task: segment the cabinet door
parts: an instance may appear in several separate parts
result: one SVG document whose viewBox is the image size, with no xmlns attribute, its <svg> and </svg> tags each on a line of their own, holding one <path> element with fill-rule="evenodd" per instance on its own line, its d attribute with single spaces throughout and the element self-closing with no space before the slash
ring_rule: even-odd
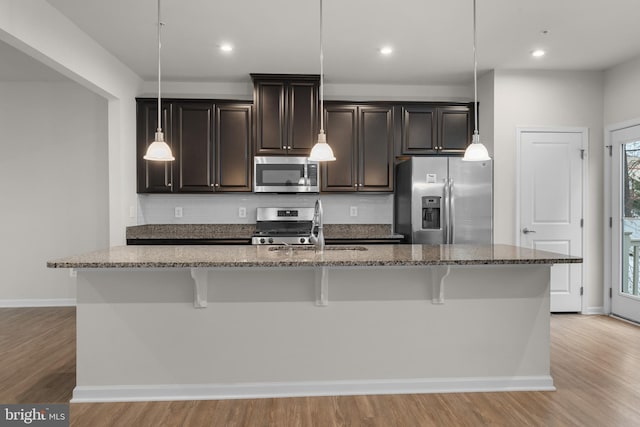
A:
<svg viewBox="0 0 640 427">
<path fill-rule="evenodd" d="M 314 82 L 291 82 L 287 88 L 288 101 L 287 108 L 287 149 L 289 154 L 295 155 L 308 156 L 312 147 L 316 142 L 318 131 L 318 84 Z"/>
<path fill-rule="evenodd" d="M 411 155 L 432 154 L 436 154 L 436 108 L 432 106 L 403 106 L 401 109 L 401 155 Z"/>
<path fill-rule="evenodd" d="M 393 191 L 393 145 L 392 106 L 361 106 L 359 110 L 359 117 L 358 146 L 359 150 L 358 183 L 358 191 L 373 191 L 378 192 Z"/>
<path fill-rule="evenodd" d="M 137 193 L 168 193 L 172 191 L 172 170 L 173 162 L 167 162 L 149 161 L 142 159 L 146 152 L 147 148 L 154 139 L 157 126 L 157 101 L 139 101 L 137 104 Z M 167 103 L 162 103 L 162 123 L 165 140 L 175 154 L 175 150 L 172 146 L 171 119 L 171 105 Z"/>
<path fill-rule="evenodd" d="M 194 102 L 174 102 L 174 125 L 173 130 L 174 144 L 176 148 L 174 172 L 177 179 L 174 188 L 174 192 L 213 192 L 213 165 L 212 161 L 213 155 L 214 132 L 213 125 L 213 103 Z"/>
<path fill-rule="evenodd" d="M 252 104 L 240 103 L 233 104 L 217 104 L 216 109 L 216 143 L 215 168 L 216 172 L 215 187 L 216 191 L 225 192 L 243 192 L 252 190 L 252 165 L 251 146 L 252 124 Z"/>
<path fill-rule="evenodd" d="M 448 107 L 439 107 L 438 112 L 439 138 L 440 152 L 447 154 L 452 153 L 458 154 L 464 151 L 471 141 L 471 108 L 464 106 L 452 106 Z"/>
<path fill-rule="evenodd" d="M 340 192 L 352 192 L 357 190 L 357 106 L 351 105 L 330 105 L 325 107 L 325 130 L 328 142 L 333 150 L 336 160 L 322 163 L 321 168 L 322 172 L 321 191 Z"/>
<path fill-rule="evenodd" d="M 259 81 L 255 83 L 254 89 L 256 128 L 256 155 L 262 155 L 277 154 L 282 155 L 286 154 L 286 148 L 287 144 L 286 140 L 285 111 L 285 83 L 277 81 Z"/>
</svg>

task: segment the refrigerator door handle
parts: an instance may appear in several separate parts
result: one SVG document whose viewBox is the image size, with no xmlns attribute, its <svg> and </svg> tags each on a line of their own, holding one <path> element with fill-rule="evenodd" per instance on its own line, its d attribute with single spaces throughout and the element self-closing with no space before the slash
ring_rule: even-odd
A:
<svg viewBox="0 0 640 427">
<path fill-rule="evenodd" d="M 449 243 L 449 188 L 447 179 L 443 179 L 444 184 L 443 187 L 443 196 L 442 211 L 441 215 L 443 222 L 442 226 L 443 232 L 443 243 L 445 244 Z"/>
<path fill-rule="evenodd" d="M 449 236 L 449 243 L 453 244 L 455 241 L 454 227 L 455 225 L 455 203 L 454 186 L 454 182 L 453 178 L 449 178 L 449 225 L 450 229 Z"/>
</svg>

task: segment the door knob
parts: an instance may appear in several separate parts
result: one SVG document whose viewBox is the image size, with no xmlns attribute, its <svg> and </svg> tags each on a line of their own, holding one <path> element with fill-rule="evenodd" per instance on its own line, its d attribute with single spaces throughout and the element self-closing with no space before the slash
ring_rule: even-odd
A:
<svg viewBox="0 0 640 427">
<path fill-rule="evenodd" d="M 531 230 L 526 227 L 525 227 L 522 229 L 522 233 L 527 234 L 532 233 L 536 233 L 536 231 L 535 230 Z"/>
</svg>

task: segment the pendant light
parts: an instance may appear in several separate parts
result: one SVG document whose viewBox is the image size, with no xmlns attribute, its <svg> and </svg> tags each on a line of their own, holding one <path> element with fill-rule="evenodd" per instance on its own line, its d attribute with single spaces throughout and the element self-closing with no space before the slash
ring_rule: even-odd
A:
<svg viewBox="0 0 640 427">
<path fill-rule="evenodd" d="M 320 0 L 320 86 L 319 90 L 320 94 L 320 129 L 317 143 L 313 146 L 308 160 L 317 161 L 332 161 L 336 160 L 332 150 L 328 143 L 327 143 L 323 120 L 324 112 L 323 105 L 324 97 L 323 90 L 324 92 L 323 52 L 323 10 L 322 6 L 324 1 Z"/>
<path fill-rule="evenodd" d="M 157 121 L 158 125 L 154 140 L 149 146 L 146 153 L 143 158 L 146 160 L 159 161 L 173 161 L 175 159 L 168 144 L 164 140 L 164 135 L 162 131 L 161 120 L 161 26 L 163 25 L 161 22 L 161 9 L 160 0 L 158 0 L 158 85 L 157 110 L 158 114 Z"/>
<path fill-rule="evenodd" d="M 471 144 L 466 148 L 464 156 L 462 160 L 465 161 L 486 161 L 491 160 L 486 147 L 480 142 L 480 136 L 478 130 L 478 112 L 477 89 L 477 62 L 476 47 L 477 43 L 476 16 L 476 0 L 473 0 L 473 43 L 474 65 L 474 131 Z"/>
</svg>

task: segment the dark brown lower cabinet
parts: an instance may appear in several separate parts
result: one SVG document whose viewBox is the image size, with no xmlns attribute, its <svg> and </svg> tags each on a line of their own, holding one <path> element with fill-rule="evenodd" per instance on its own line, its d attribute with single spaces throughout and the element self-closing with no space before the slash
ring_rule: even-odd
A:
<svg viewBox="0 0 640 427">
<path fill-rule="evenodd" d="M 163 121 L 168 124 L 165 133 L 165 140 L 169 143 L 176 158 L 174 162 L 155 162 L 147 161 L 142 158 L 150 141 L 148 134 L 155 131 L 157 109 L 153 107 L 153 100 L 138 100 L 138 193 L 200 193 L 223 192 L 251 192 L 252 160 L 252 103 L 236 102 L 193 100 L 167 100 L 163 107 L 165 117 Z"/>
<path fill-rule="evenodd" d="M 393 192 L 393 144 L 392 107 L 387 105 L 372 105 L 337 103 L 328 103 L 325 108 L 325 129 L 328 142 L 334 151 L 336 161 L 324 163 L 322 167 L 321 192 Z"/>
</svg>

